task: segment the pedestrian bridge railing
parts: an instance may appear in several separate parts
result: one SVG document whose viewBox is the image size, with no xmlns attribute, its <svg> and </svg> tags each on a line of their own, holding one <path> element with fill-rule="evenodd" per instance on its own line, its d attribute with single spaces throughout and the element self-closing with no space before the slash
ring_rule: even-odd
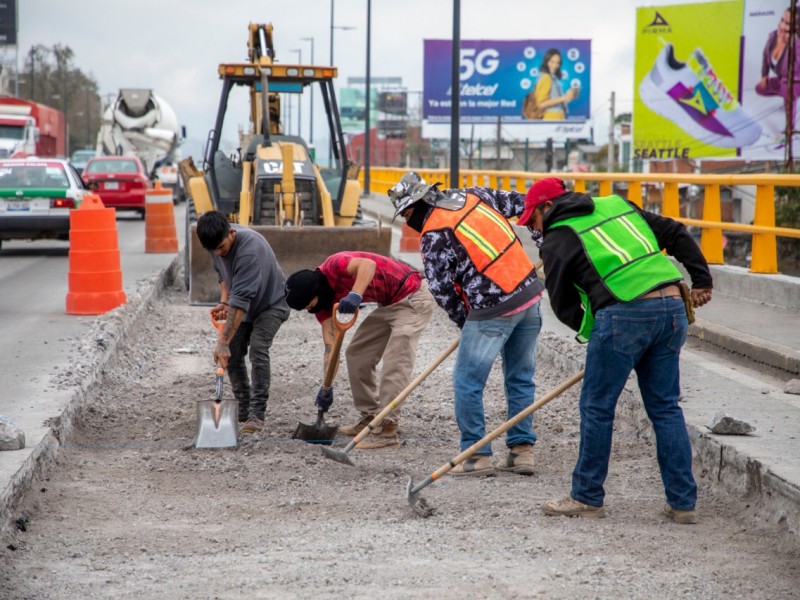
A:
<svg viewBox="0 0 800 600">
<path fill-rule="evenodd" d="M 559 177 L 572 184 L 576 192 L 586 192 L 588 183 L 598 183 L 600 197 L 613 193 L 614 184 L 627 185 L 627 198 L 643 207 L 643 185 L 656 185 L 662 189 L 661 214 L 678 220 L 687 225 L 701 228 L 701 250 L 710 264 L 723 264 L 723 230 L 752 233 L 752 243 L 750 271 L 754 273 L 773 274 L 778 272 L 777 257 L 777 237 L 800 238 L 800 229 L 775 227 L 775 199 L 774 190 L 776 186 L 800 187 L 800 176 L 773 174 L 723 175 L 640 173 L 540 173 L 517 171 L 464 170 L 459 173 L 459 182 L 451 185 L 449 169 L 414 169 L 427 183 L 442 182 L 442 188 L 479 186 L 526 192 L 534 181 L 546 177 Z M 756 186 L 756 195 L 753 225 L 722 221 L 720 188 L 731 186 Z M 680 218 L 679 184 L 692 184 L 704 188 L 703 219 Z M 404 168 L 370 167 L 370 193 L 384 194 L 409 170 Z M 359 176 L 363 187 L 363 168 Z"/>
</svg>

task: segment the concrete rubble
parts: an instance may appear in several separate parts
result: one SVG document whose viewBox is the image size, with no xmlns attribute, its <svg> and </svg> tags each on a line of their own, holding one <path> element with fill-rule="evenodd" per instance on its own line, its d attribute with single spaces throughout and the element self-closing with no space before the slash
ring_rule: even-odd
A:
<svg viewBox="0 0 800 600">
<path fill-rule="evenodd" d="M 25 434 L 18 426 L 4 416 L 0 415 L 0 451 L 12 451 L 21 449 L 25 447 Z"/>
<path fill-rule="evenodd" d="M 712 433 L 722 435 L 746 435 L 755 431 L 755 427 L 744 421 L 736 419 L 723 411 L 718 411 L 714 416 L 707 426 Z"/>
</svg>

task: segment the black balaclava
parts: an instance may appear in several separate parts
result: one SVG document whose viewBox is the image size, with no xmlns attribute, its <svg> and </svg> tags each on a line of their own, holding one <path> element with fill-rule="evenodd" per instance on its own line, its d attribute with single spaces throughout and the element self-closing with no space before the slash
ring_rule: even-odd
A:
<svg viewBox="0 0 800 600">
<path fill-rule="evenodd" d="M 321 310 L 331 310 L 333 306 L 334 293 L 326 277 L 318 270 L 311 270 L 305 269 L 294 273 L 287 278 L 285 288 L 287 305 L 296 310 L 304 310 L 315 296 L 319 301 L 309 312 L 315 313 Z"/>
<path fill-rule="evenodd" d="M 429 213 L 434 208 L 425 202 L 421 201 L 414 204 L 412 212 L 406 223 L 410 228 L 418 232 L 422 232 L 422 229 Z"/>
</svg>

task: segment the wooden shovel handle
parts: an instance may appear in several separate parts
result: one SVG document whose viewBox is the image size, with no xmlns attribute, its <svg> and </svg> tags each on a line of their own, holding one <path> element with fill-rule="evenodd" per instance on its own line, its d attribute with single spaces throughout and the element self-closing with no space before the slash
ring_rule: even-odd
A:
<svg viewBox="0 0 800 600">
<path fill-rule="evenodd" d="M 372 421 L 357 434 L 353 441 L 355 445 L 362 441 L 371 431 L 370 426 L 374 428 L 380 425 L 386 417 L 405 401 L 405 400 L 417 386 L 433 372 L 459 345 L 460 338 L 457 338 L 421 373 L 385 407 L 374 417 Z"/>
<path fill-rule="evenodd" d="M 449 462 L 443 465 L 430 476 L 432 480 L 436 480 L 450 471 L 457 465 L 469 458 L 479 450 L 520 422 L 528 416 L 546 404 L 583 379 L 585 371 L 581 370 L 580 371 L 522 411 L 488 434 L 455 457 Z"/>
<path fill-rule="evenodd" d="M 357 308 L 352 319 L 348 321 L 340 321 L 337 317 L 338 302 L 333 307 L 333 318 L 336 330 L 329 360 L 322 386 L 330 389 L 338 366 L 340 353 L 345 333 L 350 328 L 355 324 L 358 313 Z"/>
</svg>

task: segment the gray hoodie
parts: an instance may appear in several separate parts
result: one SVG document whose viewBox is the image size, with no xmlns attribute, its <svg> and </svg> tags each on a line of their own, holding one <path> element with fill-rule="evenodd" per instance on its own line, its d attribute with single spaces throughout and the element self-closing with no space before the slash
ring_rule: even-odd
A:
<svg viewBox="0 0 800 600">
<path fill-rule="evenodd" d="M 289 308 L 285 301 L 285 278 L 271 247 L 263 236 L 246 227 L 239 225 L 231 225 L 236 232 L 236 240 L 227 256 L 221 257 L 212 252 L 212 260 L 220 281 L 224 281 L 229 291 L 228 303 L 230 307 L 238 308 L 245 311 L 244 322 L 250 322 L 263 311 L 272 307 L 285 309 L 288 313 Z"/>
</svg>

